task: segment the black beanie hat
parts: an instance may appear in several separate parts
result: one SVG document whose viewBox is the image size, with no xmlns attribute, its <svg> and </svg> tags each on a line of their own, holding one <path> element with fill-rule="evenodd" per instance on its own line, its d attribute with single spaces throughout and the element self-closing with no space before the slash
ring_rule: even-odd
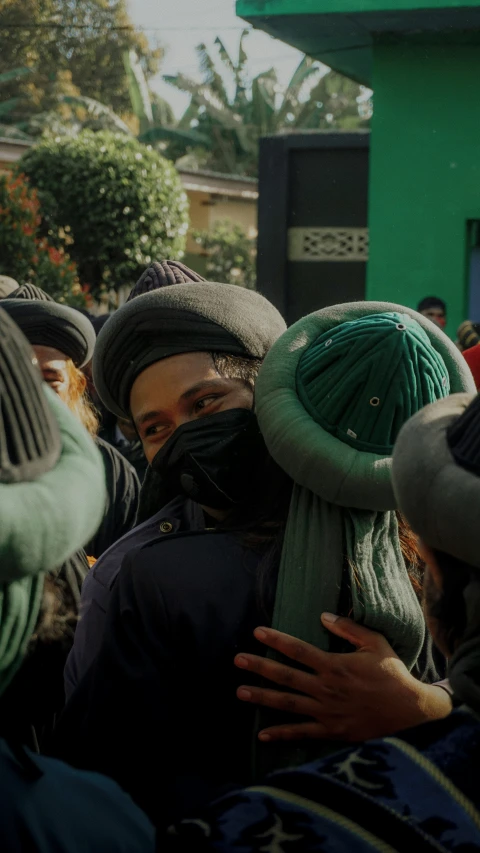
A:
<svg viewBox="0 0 480 853">
<path fill-rule="evenodd" d="M 48 346 L 58 349 L 74 362 L 77 367 L 81 367 L 91 359 L 96 339 L 94 330 L 90 320 L 76 309 L 52 301 L 24 298 L 26 299 L 2 299 L 2 307 L 18 325 L 31 345 Z"/>
<path fill-rule="evenodd" d="M 133 288 L 128 297 L 127 302 L 138 296 L 156 289 L 172 285 L 190 282 L 201 282 L 206 280 L 203 277 L 183 264 L 177 261 L 167 260 L 159 262 L 153 262 L 144 272 Z"/>
<path fill-rule="evenodd" d="M 33 352 L 28 342 L 17 326 L 4 311 L 0 308 L 0 483 L 16 483 L 34 480 L 54 467 L 60 455 L 61 443 L 58 425 L 53 413 L 47 402 L 42 380 Z"/>
<path fill-rule="evenodd" d="M 32 284 L 28 283 L 22 285 L 8 295 L 8 299 L 15 299 L 36 300 L 53 302 L 55 301 L 50 295 L 40 288 Z"/>
<path fill-rule="evenodd" d="M 449 427 L 446 434 L 448 446 L 457 464 L 475 475 L 480 476 L 480 395 L 478 395 L 459 417 Z"/>
</svg>

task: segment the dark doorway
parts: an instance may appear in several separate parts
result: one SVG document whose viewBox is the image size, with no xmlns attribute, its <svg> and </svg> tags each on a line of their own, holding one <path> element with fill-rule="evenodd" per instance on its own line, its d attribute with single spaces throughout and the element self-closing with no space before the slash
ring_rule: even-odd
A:
<svg viewBox="0 0 480 853">
<path fill-rule="evenodd" d="M 260 149 L 259 202 L 258 287 L 281 311 L 289 324 L 305 314 L 334 303 L 363 299 L 365 294 L 366 264 L 368 257 L 368 238 L 367 221 L 369 133 L 340 133 L 316 132 L 272 137 L 262 140 Z"/>
</svg>

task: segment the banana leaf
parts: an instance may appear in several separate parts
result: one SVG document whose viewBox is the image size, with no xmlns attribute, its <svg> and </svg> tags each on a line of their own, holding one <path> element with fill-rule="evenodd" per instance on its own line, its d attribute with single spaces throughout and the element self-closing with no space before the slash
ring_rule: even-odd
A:
<svg viewBox="0 0 480 853">
<path fill-rule="evenodd" d="M 131 130 L 115 112 L 105 105 L 94 99 L 79 95 L 80 96 L 61 96 L 59 100 L 62 103 L 83 108 L 91 116 L 95 118 L 105 118 L 116 130 L 132 136 Z"/>
<path fill-rule="evenodd" d="M 139 121 L 140 125 L 140 131 L 143 132 L 153 123 L 153 116 L 152 109 L 148 87 L 143 71 L 135 50 L 125 51 L 123 56 L 130 98 L 133 110 Z"/>
<path fill-rule="evenodd" d="M 34 69 L 26 67 L 19 67 L 14 69 L 0 73 L 0 84 L 7 83 L 32 73 Z"/>
<path fill-rule="evenodd" d="M 205 44 L 199 44 L 196 49 L 200 62 L 200 66 L 204 76 L 204 84 L 208 85 L 214 93 L 226 107 L 229 103 L 229 99 L 222 77 L 215 68 L 215 64 Z"/>
</svg>

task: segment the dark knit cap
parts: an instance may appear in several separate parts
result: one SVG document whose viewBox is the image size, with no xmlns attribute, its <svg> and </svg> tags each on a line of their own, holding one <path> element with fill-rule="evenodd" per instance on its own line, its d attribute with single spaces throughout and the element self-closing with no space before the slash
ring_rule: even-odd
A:
<svg viewBox="0 0 480 853">
<path fill-rule="evenodd" d="M 16 483 L 34 480 L 54 467 L 60 455 L 61 445 L 58 424 L 44 394 L 41 377 L 32 349 L 23 334 L 6 313 L 0 309 L 0 483 Z"/>
<path fill-rule="evenodd" d="M 17 299 L 34 300 L 47 301 L 51 302 L 55 301 L 50 295 L 40 288 L 32 284 L 28 283 L 22 285 L 9 294 L 9 299 Z"/>
<path fill-rule="evenodd" d="M 127 302 L 138 296 L 156 289 L 172 285 L 190 282 L 201 282 L 206 280 L 197 273 L 178 261 L 166 260 L 159 262 L 153 262 L 144 272 L 133 288 L 128 297 Z"/>
<path fill-rule="evenodd" d="M 233 285 L 208 282 L 201 282 L 170 286 L 146 293 L 125 304 L 113 315 L 98 336 L 93 363 L 93 376 L 97 392 L 107 408 L 118 416 L 128 417 L 130 392 L 133 384 L 138 375 L 153 363 L 173 355 L 188 352 L 205 352 L 226 353 L 243 357 L 263 359 L 271 346 L 287 327 L 275 307 L 258 293 Z"/>
<path fill-rule="evenodd" d="M 18 325 L 31 345 L 41 345 L 56 348 L 72 360 L 77 367 L 81 367 L 91 359 L 95 343 L 95 332 L 91 323 L 83 314 L 73 308 L 51 301 L 33 300 L 26 299 L 6 299 L 2 301 L 2 307 Z"/>
<path fill-rule="evenodd" d="M 480 477 L 480 396 L 477 396 L 461 415 L 451 424 L 446 433 L 447 443 L 455 460 L 458 465 L 476 475 Z"/>
</svg>

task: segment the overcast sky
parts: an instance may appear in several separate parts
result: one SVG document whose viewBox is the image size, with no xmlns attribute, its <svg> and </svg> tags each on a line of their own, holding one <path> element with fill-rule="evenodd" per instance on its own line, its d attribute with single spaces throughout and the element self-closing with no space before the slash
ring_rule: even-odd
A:
<svg viewBox="0 0 480 853">
<path fill-rule="evenodd" d="M 236 17 L 233 0 L 127 0 L 129 13 L 135 25 L 143 29 L 151 42 L 159 41 L 167 53 L 161 69 L 161 74 L 173 74 L 181 71 L 191 77 L 201 79 L 194 47 L 202 41 L 213 48 L 214 39 L 218 34 L 232 53 L 236 54 L 240 34 L 245 23 Z M 257 31 L 250 34 L 245 45 L 249 58 L 249 66 L 252 76 L 274 65 L 282 86 L 287 83 L 302 55 L 283 43 Z M 151 82 L 151 86 L 170 102 L 177 116 L 181 115 L 188 103 L 189 98 L 162 81 L 160 76 Z"/>
</svg>

